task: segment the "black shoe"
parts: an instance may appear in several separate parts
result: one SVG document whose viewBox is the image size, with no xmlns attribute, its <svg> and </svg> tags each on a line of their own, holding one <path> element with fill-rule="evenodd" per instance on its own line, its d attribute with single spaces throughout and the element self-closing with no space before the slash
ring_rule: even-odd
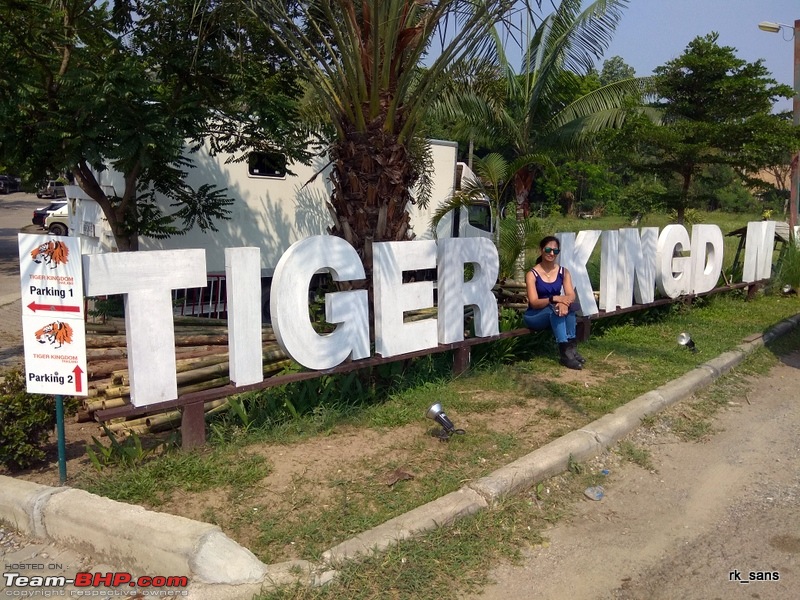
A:
<svg viewBox="0 0 800 600">
<path fill-rule="evenodd" d="M 568 341 L 570 351 L 572 356 L 582 365 L 586 363 L 586 359 L 578 352 L 577 347 L 577 339 L 573 339 Z"/>
<path fill-rule="evenodd" d="M 558 343 L 560 358 L 560 363 L 570 369 L 577 370 L 582 370 L 582 364 L 574 357 L 570 351 L 570 342 Z"/>
</svg>

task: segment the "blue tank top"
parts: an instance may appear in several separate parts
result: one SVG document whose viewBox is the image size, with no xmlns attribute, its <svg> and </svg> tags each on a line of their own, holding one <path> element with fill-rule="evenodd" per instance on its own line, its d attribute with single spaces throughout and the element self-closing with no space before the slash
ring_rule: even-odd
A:
<svg viewBox="0 0 800 600">
<path fill-rule="evenodd" d="M 548 282 L 544 281 L 535 269 L 530 269 L 534 275 L 537 294 L 540 299 L 549 298 L 560 294 L 563 286 L 563 275 L 564 269 L 563 267 L 559 267 L 556 279 L 552 282 Z"/>
</svg>

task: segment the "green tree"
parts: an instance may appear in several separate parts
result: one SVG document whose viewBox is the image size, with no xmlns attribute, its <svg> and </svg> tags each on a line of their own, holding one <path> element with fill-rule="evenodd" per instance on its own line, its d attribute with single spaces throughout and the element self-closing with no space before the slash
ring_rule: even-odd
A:
<svg viewBox="0 0 800 600">
<path fill-rule="evenodd" d="M 499 255 L 499 278 L 502 280 L 514 277 L 515 266 L 520 257 L 524 257 L 527 250 L 538 247 L 539 240 L 546 234 L 546 228 L 539 219 L 527 219 L 517 224 L 511 219 L 503 219 L 503 208 L 506 203 L 513 200 L 513 174 L 523 167 L 534 164 L 549 163 L 547 156 L 532 156 L 520 157 L 511 163 L 498 153 L 492 153 L 484 157 L 475 159 L 475 179 L 470 178 L 462 181 L 461 190 L 434 212 L 430 227 L 435 231 L 439 223 L 449 212 L 472 204 L 478 200 L 488 199 L 492 208 L 493 224 L 493 239 Z"/>
<path fill-rule="evenodd" d="M 769 113 L 776 99 L 791 97 L 792 91 L 788 86 L 778 85 L 760 60 L 751 64 L 737 57 L 735 48 L 718 46 L 716 32 L 692 40 L 681 56 L 655 69 L 655 83 L 658 99 L 655 105 L 662 115 L 660 124 L 644 118 L 633 118 L 616 142 L 617 147 L 625 148 L 634 170 L 656 174 L 667 189 L 662 198 L 667 207 L 676 210 L 678 222 L 683 222 L 686 210 L 692 201 L 692 181 L 711 165 L 726 165 L 740 172 L 755 172 L 773 163 L 776 151 L 791 152 L 800 145 L 800 134 L 784 119 Z"/>
<path fill-rule="evenodd" d="M 646 81 L 628 80 L 593 89 L 580 89 L 583 81 L 575 75 L 593 72 L 594 62 L 609 42 L 628 0 L 597 0 L 586 6 L 581 0 L 562 0 L 558 7 L 539 24 L 527 45 L 522 70 L 518 75 L 507 61 L 503 65 L 508 85 L 508 100 L 503 114 L 499 115 L 499 131 L 518 155 L 543 152 L 565 147 L 578 148 L 586 145 L 596 131 L 618 125 L 625 115 L 621 108 L 627 98 L 641 96 Z M 518 218 L 522 219 L 536 171 L 524 168 L 514 175 Z"/>
<path fill-rule="evenodd" d="M 571 160 L 559 165 L 559 178 L 546 178 L 542 183 L 542 189 L 552 204 L 558 206 L 562 214 L 569 215 L 575 215 L 580 212 L 595 212 L 602 213 L 607 202 L 611 201 L 619 192 L 615 174 L 608 165 L 601 162 L 581 160 Z"/>
<path fill-rule="evenodd" d="M 437 109 L 455 119 L 464 119 L 483 129 L 508 146 L 510 156 L 543 156 L 589 148 L 597 131 L 618 126 L 627 115 L 625 108 L 632 98 L 639 99 L 648 89 L 648 79 L 639 79 L 618 81 L 602 87 L 593 65 L 606 48 L 627 4 L 627 0 L 596 0 L 585 6 L 583 0 L 562 0 L 551 14 L 540 20 L 533 11 L 528 14 L 530 23 L 539 22 L 532 34 L 522 42 L 525 50 L 522 67 L 518 74 L 505 55 L 505 40 L 495 31 L 496 57 L 499 70 L 505 81 L 506 98 L 502 104 L 492 103 L 476 109 L 479 100 L 468 96 L 469 103 L 465 104 L 459 89 L 443 98 Z M 536 178 L 544 172 L 544 165 L 526 165 L 513 173 L 516 216 L 519 223 L 523 223 L 528 211 L 528 200 Z M 523 24 L 518 30 L 528 31 Z"/>
<path fill-rule="evenodd" d="M 629 65 L 625 63 L 621 56 L 613 56 L 603 62 L 603 66 L 599 76 L 600 85 L 608 85 L 622 80 L 631 79 L 636 77 L 635 69 Z"/>
<path fill-rule="evenodd" d="M 67 172 L 103 208 L 120 250 L 136 250 L 139 235 L 163 236 L 178 233 L 193 225 L 213 229 L 215 219 L 226 218 L 229 199 L 211 184 L 194 190 L 185 185 L 184 175 L 192 166 L 191 151 L 208 139 L 214 149 L 230 150 L 248 145 L 280 151 L 298 159 L 306 157 L 307 133 L 297 126 L 295 99 L 302 91 L 294 84 L 294 73 L 266 35 L 231 2 L 119 0 L 113 4 L 88 0 L 20 0 L 0 3 L 0 67 L 5 74 L 0 85 L 0 116 L 6 125 L 0 134 L 0 159 L 33 179 L 51 172 Z M 98 173 L 109 165 L 124 175 L 124 187 L 109 198 L 98 184 Z M 170 196 L 174 210 L 165 215 L 154 202 L 155 192 Z"/>
</svg>

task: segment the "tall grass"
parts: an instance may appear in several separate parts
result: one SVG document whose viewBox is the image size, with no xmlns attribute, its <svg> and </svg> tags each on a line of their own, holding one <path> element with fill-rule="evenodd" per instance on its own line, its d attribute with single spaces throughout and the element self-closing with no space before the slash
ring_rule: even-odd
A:
<svg viewBox="0 0 800 600">
<path fill-rule="evenodd" d="M 782 259 L 780 269 L 776 279 L 781 287 L 784 285 L 789 285 L 796 291 L 800 291 L 800 246 L 795 239 L 793 243 L 788 243 Z"/>
</svg>

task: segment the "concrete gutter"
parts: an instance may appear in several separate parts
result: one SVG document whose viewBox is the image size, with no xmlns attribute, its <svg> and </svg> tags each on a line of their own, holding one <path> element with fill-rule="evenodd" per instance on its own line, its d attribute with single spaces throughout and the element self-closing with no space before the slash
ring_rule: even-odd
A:
<svg viewBox="0 0 800 600">
<path fill-rule="evenodd" d="M 671 382 L 638 397 L 608 414 L 455 491 L 336 545 L 323 553 L 321 562 L 294 561 L 269 565 L 261 563 L 252 553 L 229 538 L 216 526 L 115 501 L 70 488 L 54 488 L 0 475 L 0 518 L 30 536 L 51 541 L 66 547 L 98 556 L 108 563 L 144 574 L 186 575 L 190 578 L 189 597 L 199 600 L 249 599 L 259 591 L 297 582 L 313 586 L 323 585 L 336 577 L 336 569 L 348 560 L 377 553 L 400 541 L 409 539 L 492 507 L 505 497 L 518 493 L 549 477 L 565 471 L 570 457 L 580 462 L 593 457 L 638 427 L 644 417 L 654 414 L 702 389 L 744 360 L 751 352 L 800 325 L 800 313 L 781 322 L 762 335 L 751 336 L 735 349 L 710 360 Z"/>
</svg>

